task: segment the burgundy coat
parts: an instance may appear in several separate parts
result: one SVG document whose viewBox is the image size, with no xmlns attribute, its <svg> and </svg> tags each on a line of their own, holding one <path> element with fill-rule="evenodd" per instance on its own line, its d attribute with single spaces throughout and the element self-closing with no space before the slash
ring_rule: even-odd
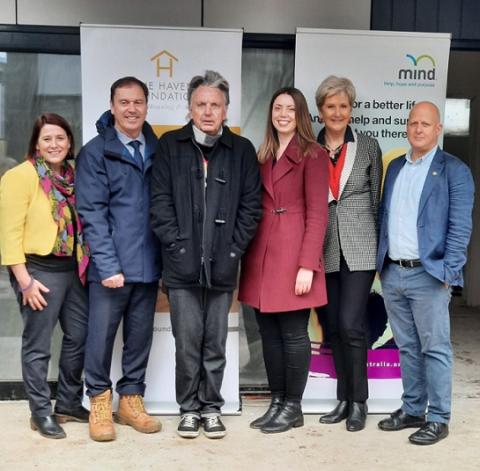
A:
<svg viewBox="0 0 480 471">
<path fill-rule="evenodd" d="M 262 312 L 279 312 L 297 310 L 323 305 L 327 303 L 325 284 L 325 275 L 322 256 L 324 236 L 326 231 L 328 212 L 328 155 L 317 143 L 313 147 L 311 153 L 303 157 L 294 136 L 282 156 L 273 167 L 271 159 L 261 165 L 262 187 L 262 203 L 263 215 L 256 234 L 243 259 L 239 295 L 239 300 L 258 309 Z M 299 267 L 315 270 L 311 291 L 307 294 L 299 296 L 295 295 L 295 284 Z"/>
</svg>

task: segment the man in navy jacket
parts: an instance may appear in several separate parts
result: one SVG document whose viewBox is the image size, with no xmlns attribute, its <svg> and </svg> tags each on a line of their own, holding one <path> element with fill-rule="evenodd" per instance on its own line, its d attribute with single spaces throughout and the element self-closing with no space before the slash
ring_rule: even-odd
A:
<svg viewBox="0 0 480 471">
<path fill-rule="evenodd" d="M 385 303 L 395 340 L 400 352 L 403 388 L 401 408 L 379 423 L 379 428 L 386 431 L 394 431 L 410 427 L 420 428 L 409 437 L 410 442 L 420 445 L 434 444 L 447 436 L 451 410 L 452 354 L 450 335 L 449 303 L 451 286 L 463 286 L 462 270 L 465 263 L 472 226 L 472 210 L 474 195 L 473 180 L 469 168 L 458 159 L 442 151 L 437 144 L 441 131 L 439 108 L 429 102 L 419 102 L 411 110 L 407 125 L 407 135 L 411 148 L 407 154 L 392 161 L 387 170 L 379 219 L 380 227 L 377 268 L 380 273 Z"/>
<path fill-rule="evenodd" d="M 78 210 L 84 225 L 84 233 L 91 250 L 92 262 L 89 269 L 89 321 L 85 360 L 85 379 L 91 406 L 90 417 L 90 436 L 95 441 L 108 441 L 116 438 L 112 417 L 112 399 L 110 374 L 113 346 L 119 324 L 123 319 L 123 335 L 122 376 L 115 386 L 120 399 L 116 420 L 120 423 L 130 425 L 140 432 L 149 433 L 160 431 L 160 422 L 146 414 L 143 403 L 145 373 L 152 340 L 154 314 L 161 267 L 158 243 L 150 227 L 149 218 L 149 204 L 151 161 L 156 145 L 156 138 L 150 125 L 146 122 L 148 91 L 144 83 L 134 77 L 125 77 L 114 82 L 111 88 L 110 111 L 105 112 L 97 123 L 98 136 L 89 141 L 81 150 L 77 160 L 76 175 L 76 189 Z"/>
</svg>

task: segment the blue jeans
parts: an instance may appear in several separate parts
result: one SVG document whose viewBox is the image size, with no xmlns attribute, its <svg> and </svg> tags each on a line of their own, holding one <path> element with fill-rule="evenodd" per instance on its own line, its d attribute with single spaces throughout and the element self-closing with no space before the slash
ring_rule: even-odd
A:
<svg viewBox="0 0 480 471">
<path fill-rule="evenodd" d="M 389 262 L 382 271 L 381 278 L 384 299 L 391 327 L 400 352 L 403 389 L 402 402 L 402 409 L 405 413 L 415 416 L 423 416 L 428 406 L 427 421 L 448 423 L 450 418 L 452 385 L 452 366 L 453 358 L 450 337 L 450 321 L 449 314 L 450 290 L 445 287 L 443 283 L 426 272 L 423 267 L 405 268 Z"/>
</svg>

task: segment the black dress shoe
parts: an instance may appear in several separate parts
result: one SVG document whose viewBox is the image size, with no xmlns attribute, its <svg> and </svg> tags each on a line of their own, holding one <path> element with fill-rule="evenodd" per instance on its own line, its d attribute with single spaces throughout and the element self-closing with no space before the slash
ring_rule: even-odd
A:
<svg viewBox="0 0 480 471">
<path fill-rule="evenodd" d="M 348 417 L 349 409 L 349 405 L 348 401 L 339 401 L 336 407 L 330 412 L 320 417 L 319 422 L 325 424 L 334 424 L 340 422 Z"/>
<path fill-rule="evenodd" d="M 40 433 L 43 437 L 55 439 L 61 439 L 66 437 L 65 431 L 62 428 L 57 422 L 56 418 L 53 414 L 49 416 L 43 417 L 31 416 L 30 423 L 31 429 Z"/>
<path fill-rule="evenodd" d="M 82 406 L 72 409 L 67 409 L 55 408 L 54 412 L 58 423 L 63 423 L 71 421 L 83 423 L 87 423 L 89 420 L 89 411 Z"/>
<path fill-rule="evenodd" d="M 352 402 L 350 405 L 349 415 L 348 415 L 346 423 L 346 427 L 347 431 L 354 432 L 359 431 L 365 428 L 365 426 L 368 409 L 366 402 Z"/>
<path fill-rule="evenodd" d="M 407 428 L 415 428 L 422 427 L 425 423 L 425 416 L 412 416 L 406 413 L 402 409 L 398 409 L 391 414 L 390 417 L 382 420 L 378 424 L 379 428 L 384 431 L 396 431 L 401 430 Z"/>
<path fill-rule="evenodd" d="M 449 432 L 448 424 L 444 423 L 434 422 L 426 422 L 421 428 L 409 436 L 409 441 L 414 444 L 419 445 L 429 445 L 434 444 L 443 439 L 447 437 Z"/>
<path fill-rule="evenodd" d="M 250 423 L 250 427 L 254 429 L 259 429 L 272 419 L 276 414 L 280 411 L 284 401 L 283 395 L 281 396 L 273 395 L 271 401 L 270 405 L 265 414 Z"/>
<path fill-rule="evenodd" d="M 298 401 L 285 401 L 281 409 L 271 420 L 261 427 L 261 431 L 264 433 L 278 433 L 287 431 L 293 427 L 300 427 L 304 425 L 304 419 L 300 402 Z"/>
</svg>

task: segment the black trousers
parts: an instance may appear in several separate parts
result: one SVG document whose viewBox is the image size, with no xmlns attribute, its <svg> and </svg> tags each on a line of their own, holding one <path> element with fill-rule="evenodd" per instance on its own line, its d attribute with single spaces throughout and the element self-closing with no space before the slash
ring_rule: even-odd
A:
<svg viewBox="0 0 480 471">
<path fill-rule="evenodd" d="M 286 400 L 301 401 L 308 377 L 311 353 L 311 346 L 308 334 L 308 325 L 310 309 L 277 313 L 262 313 L 256 309 L 256 316 L 262 340 L 264 360 L 270 389 L 273 395 L 283 395 Z"/>
<path fill-rule="evenodd" d="M 168 288 L 168 296 L 170 304 L 172 331 L 175 339 L 176 353 L 176 400 L 180 407 L 180 413 L 193 413 L 204 416 L 211 415 L 219 415 L 224 402 L 221 391 L 226 363 L 226 343 L 228 332 L 228 315 L 233 295 L 231 291 L 226 292 L 197 287 L 199 288 Z"/>
<path fill-rule="evenodd" d="M 158 282 L 146 283 L 127 283 L 123 287 L 114 289 L 104 287 L 101 283 L 91 282 L 89 286 L 89 310 L 88 333 L 85 356 L 85 379 L 88 396 L 95 396 L 112 387 L 110 376 L 113 348 L 116 335 L 120 323 L 123 318 L 122 378 L 116 383 L 116 391 L 121 395 L 139 394 L 144 396 L 145 386 L 145 376 L 153 335 L 153 325 L 158 286 Z"/>
<path fill-rule="evenodd" d="M 321 322 L 326 328 L 326 336 L 331 343 L 337 377 L 337 399 L 359 402 L 365 402 L 368 397 L 367 358 L 367 314 L 366 307 L 371 286 L 375 275 L 375 271 L 350 271 L 342 255 L 340 266 L 340 271 L 326 274 L 326 282 L 328 301 L 327 305 L 316 310 L 318 314 L 325 317 L 326 322 Z"/>
<path fill-rule="evenodd" d="M 74 270 L 63 272 L 48 272 L 27 265 L 30 274 L 51 290 L 43 295 L 48 304 L 42 311 L 33 311 L 29 305 L 23 306 L 21 293 L 16 281 L 12 278 L 12 284 L 19 303 L 24 325 L 22 340 L 22 374 L 31 412 L 34 416 L 43 417 L 53 414 L 50 397 L 51 393 L 47 382 L 48 368 L 51 352 L 51 342 L 55 325 L 59 322 L 63 333 L 63 337 L 59 362 L 59 370 L 56 407 L 62 410 L 74 409 L 80 407 L 83 394 L 82 374 L 84 361 L 85 341 L 87 333 L 88 309 L 87 293 Z"/>
</svg>

